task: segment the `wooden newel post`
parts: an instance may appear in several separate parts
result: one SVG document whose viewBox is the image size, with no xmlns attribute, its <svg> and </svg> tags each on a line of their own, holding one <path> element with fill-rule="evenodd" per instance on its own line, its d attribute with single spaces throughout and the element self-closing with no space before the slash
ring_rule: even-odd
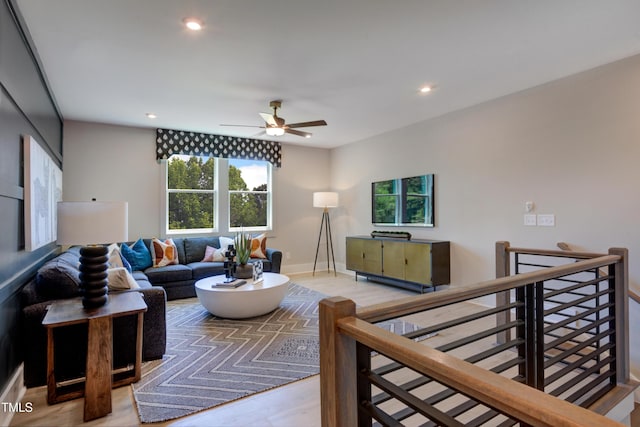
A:
<svg viewBox="0 0 640 427">
<path fill-rule="evenodd" d="M 337 321 L 342 318 L 355 316 L 355 302 L 342 297 L 333 297 L 321 300 L 319 304 L 320 366 L 321 409 L 321 421 L 323 427 L 345 427 L 357 425 L 357 383 L 356 360 L 356 344 L 354 340 L 340 333 L 337 327 Z"/>
<path fill-rule="evenodd" d="M 628 320 L 629 316 L 628 285 L 628 249 L 624 248 L 609 248 L 609 255 L 617 255 L 621 257 L 621 260 L 615 264 L 615 295 L 616 349 L 616 371 L 618 383 L 626 383 L 630 377 L 629 344 L 629 324 Z"/>
<path fill-rule="evenodd" d="M 510 244 L 506 241 L 498 241 L 495 246 L 496 278 L 506 277 L 510 275 L 510 257 L 509 250 Z M 496 307 L 507 305 L 510 301 L 510 292 L 508 291 L 496 293 Z M 510 312 L 501 312 L 496 315 L 496 326 L 500 326 L 509 322 L 510 322 Z M 510 341 L 511 337 L 510 330 L 497 333 L 496 340 L 498 345 Z"/>
</svg>

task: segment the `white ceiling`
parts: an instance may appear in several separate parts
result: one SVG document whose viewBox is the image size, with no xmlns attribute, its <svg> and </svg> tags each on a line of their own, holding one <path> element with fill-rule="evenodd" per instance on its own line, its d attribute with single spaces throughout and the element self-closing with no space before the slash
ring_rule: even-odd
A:
<svg viewBox="0 0 640 427">
<path fill-rule="evenodd" d="M 289 123 L 325 119 L 329 126 L 302 129 L 315 133 L 312 139 L 286 135 L 280 141 L 320 147 L 335 147 L 489 100 L 622 58 L 640 53 L 640 1 L 636 0 L 395 0 L 54 0 L 15 0 L 26 22 L 63 118 L 146 127 L 161 127 L 211 133 L 252 137 L 260 129 L 218 126 L 223 123 L 262 125 L 258 112 L 270 112 L 268 105 L 271 99 L 283 99 L 280 115 Z M 193 34 L 182 27 L 182 19 L 194 15 L 205 21 L 205 30 Z M 429 95 L 419 94 L 418 89 L 427 83 L 436 87 Z M 159 115 L 154 121 L 144 116 L 148 111 Z"/>
</svg>

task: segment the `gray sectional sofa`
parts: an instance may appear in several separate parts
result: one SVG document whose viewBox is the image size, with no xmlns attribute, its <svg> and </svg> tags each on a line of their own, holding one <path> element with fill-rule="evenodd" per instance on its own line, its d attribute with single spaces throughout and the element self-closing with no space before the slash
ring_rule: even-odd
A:
<svg viewBox="0 0 640 427">
<path fill-rule="evenodd" d="M 199 279 L 216 275 L 224 274 L 224 262 L 202 262 L 207 246 L 220 248 L 219 237 L 195 237 L 191 238 L 173 238 L 178 254 L 179 264 L 170 265 L 161 267 L 150 267 L 141 272 L 134 272 L 134 276 L 137 280 L 143 274 L 151 285 L 164 287 L 168 300 L 183 298 L 195 297 L 195 282 Z M 281 267 L 282 251 L 271 248 L 266 248 L 266 259 L 260 259 L 263 263 L 263 271 L 279 273 Z M 147 247 L 150 248 L 151 239 L 143 239 Z M 254 262 L 258 259 L 251 259 L 250 262 Z"/>
<path fill-rule="evenodd" d="M 24 368 L 24 383 L 28 388 L 46 384 L 47 335 L 42 321 L 51 302 L 55 300 L 80 297 L 81 293 L 79 286 L 79 247 L 73 247 L 43 265 L 39 270 L 34 279 L 27 283 L 21 291 L 22 321 Z M 140 292 L 147 306 L 143 323 L 143 360 L 161 359 L 166 350 L 166 294 L 162 287 L 152 285 L 139 274 L 134 274 L 139 288 L 123 292 Z M 87 323 L 56 329 L 56 377 L 63 379 L 70 379 L 83 374 L 86 360 Z M 114 367 L 126 366 L 134 360 L 136 323 L 133 315 L 114 319 L 113 324 Z"/>
<path fill-rule="evenodd" d="M 139 288 L 121 292 L 141 292 L 148 308 L 144 316 L 143 329 L 143 360 L 161 359 L 166 349 L 166 300 L 195 297 L 195 282 L 202 278 L 224 273 L 224 262 L 202 262 L 207 246 L 219 248 L 219 237 L 174 238 L 180 264 L 146 268 L 142 271 L 133 271 L 132 275 Z M 23 327 L 24 382 L 27 388 L 46 384 L 46 331 L 41 323 L 52 300 L 80 297 L 81 293 L 79 286 L 79 247 L 73 247 L 43 265 L 33 279 L 25 285 L 21 292 Z M 84 369 L 86 357 L 86 324 L 56 329 L 56 375 L 61 379 L 77 377 Z M 114 347 L 114 367 L 126 366 L 134 360 L 136 322 L 132 315 L 114 319 L 113 331 Z M 264 271 L 280 272 L 282 254 L 278 249 L 266 248 L 266 259 L 262 259 Z M 152 239 L 143 239 L 149 250 Z"/>
</svg>

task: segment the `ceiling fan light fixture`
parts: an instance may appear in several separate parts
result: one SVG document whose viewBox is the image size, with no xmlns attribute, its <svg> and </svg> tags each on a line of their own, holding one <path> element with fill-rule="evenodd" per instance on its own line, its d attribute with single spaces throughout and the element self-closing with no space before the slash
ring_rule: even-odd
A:
<svg viewBox="0 0 640 427">
<path fill-rule="evenodd" d="M 280 136 L 284 135 L 285 131 L 283 128 L 277 127 L 267 127 L 265 130 L 266 134 L 270 136 Z"/>
<path fill-rule="evenodd" d="M 193 31 L 198 31 L 202 29 L 203 27 L 203 22 L 200 20 L 196 18 L 184 18 L 183 21 L 184 25 L 189 29 Z"/>
</svg>

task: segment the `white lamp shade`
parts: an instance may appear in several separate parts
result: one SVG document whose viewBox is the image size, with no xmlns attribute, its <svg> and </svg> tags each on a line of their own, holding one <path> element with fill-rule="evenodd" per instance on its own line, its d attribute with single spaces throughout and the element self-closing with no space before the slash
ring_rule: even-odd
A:
<svg viewBox="0 0 640 427">
<path fill-rule="evenodd" d="M 313 192 L 313 206 L 321 208 L 334 208 L 338 206 L 338 193 L 334 192 Z"/>
<path fill-rule="evenodd" d="M 128 241 L 128 202 L 105 202 L 91 201 L 89 202 L 59 202 L 57 209 L 57 244 L 62 245 L 80 245 L 103 244 Z"/>
</svg>

